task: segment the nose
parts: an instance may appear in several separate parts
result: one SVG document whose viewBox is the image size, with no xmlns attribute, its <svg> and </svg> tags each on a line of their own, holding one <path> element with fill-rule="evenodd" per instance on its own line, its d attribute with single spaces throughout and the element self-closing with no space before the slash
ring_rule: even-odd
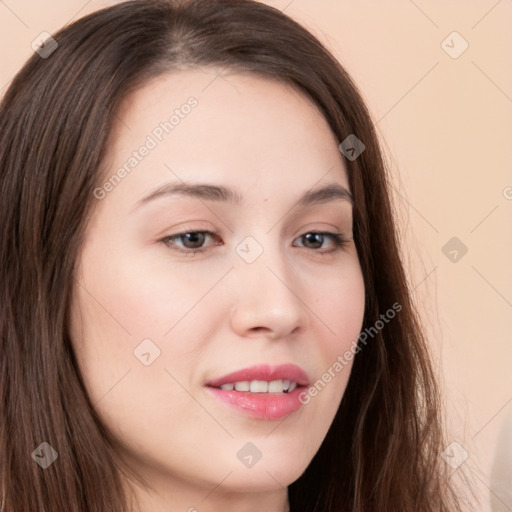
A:
<svg viewBox="0 0 512 512">
<path fill-rule="evenodd" d="M 300 280 L 296 273 L 277 248 L 273 249 L 266 248 L 261 256 L 255 261 L 250 263 L 240 260 L 236 262 L 232 277 L 236 283 L 234 291 L 235 303 L 231 309 L 231 327 L 239 336 L 246 337 L 264 336 L 273 339 L 280 339 L 306 329 L 308 320 L 308 299 L 300 285 Z"/>
</svg>

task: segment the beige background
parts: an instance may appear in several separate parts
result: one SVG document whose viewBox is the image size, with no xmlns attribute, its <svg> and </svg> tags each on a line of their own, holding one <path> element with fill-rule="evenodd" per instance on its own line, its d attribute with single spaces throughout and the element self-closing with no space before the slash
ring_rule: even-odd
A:
<svg viewBox="0 0 512 512">
<path fill-rule="evenodd" d="M 481 511 L 512 511 L 512 377 L 511 366 L 512 263 L 512 59 L 512 3 L 508 0 L 451 1 L 397 0 L 382 2 L 375 0 L 277 0 L 266 1 L 306 24 L 333 51 L 359 84 L 386 144 L 389 162 L 396 186 L 395 190 L 411 283 L 422 312 L 445 388 L 450 434 L 470 455 L 465 465 L 473 479 L 475 489 L 482 498 Z M 77 17 L 116 2 L 97 0 L 5 0 L 0 2 L 0 96 L 4 93 L 12 77 L 32 51 L 30 44 L 43 31 L 51 33 Z M 469 249 L 467 253 L 454 263 L 441 250 L 455 236 Z M 457 58 L 450 57 L 463 49 L 464 39 L 470 46 Z M 499 483 L 499 472 L 509 483 Z M 493 460 L 497 450 L 502 460 Z"/>
</svg>

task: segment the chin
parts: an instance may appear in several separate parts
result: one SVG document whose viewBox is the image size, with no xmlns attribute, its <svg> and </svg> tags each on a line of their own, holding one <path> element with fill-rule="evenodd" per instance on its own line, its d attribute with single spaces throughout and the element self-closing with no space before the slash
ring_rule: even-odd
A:
<svg viewBox="0 0 512 512">
<path fill-rule="evenodd" d="M 303 466 L 299 467 L 296 465 L 285 467 L 270 464 L 266 466 L 262 466 L 258 469 L 256 466 L 251 469 L 238 469 L 231 474 L 226 480 L 226 487 L 235 492 L 254 493 L 277 491 L 289 486 L 301 476 L 307 467 Z"/>
</svg>

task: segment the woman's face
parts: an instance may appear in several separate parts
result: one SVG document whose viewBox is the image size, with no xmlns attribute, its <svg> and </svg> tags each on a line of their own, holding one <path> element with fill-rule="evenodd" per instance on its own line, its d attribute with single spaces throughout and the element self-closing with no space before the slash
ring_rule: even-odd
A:
<svg viewBox="0 0 512 512">
<path fill-rule="evenodd" d="M 149 480 L 164 501 L 167 492 L 174 505 L 205 510 L 216 501 L 252 495 L 261 506 L 267 499 L 286 496 L 286 487 L 303 473 L 326 436 L 346 387 L 352 364 L 351 360 L 340 370 L 337 358 L 353 347 L 363 323 L 364 285 L 352 233 L 352 205 L 343 189 L 350 190 L 343 159 L 327 123 L 310 101 L 288 86 L 249 74 L 217 75 L 206 69 L 174 72 L 151 82 L 125 100 L 111 138 L 105 174 L 95 194 L 93 215 L 88 225 L 78 267 L 71 328 L 73 343 L 91 401 L 108 427 L 119 438 L 133 467 Z M 252 383 L 253 391 L 213 389 L 207 385 L 228 374 L 256 365 L 270 365 L 265 371 L 225 378 L 224 382 L 300 380 L 299 373 L 274 366 L 295 365 L 303 370 L 306 387 L 284 394 L 279 381 L 264 395 L 265 383 Z M 220 187 L 230 194 L 205 187 L 173 194 L 170 187 L 186 185 Z M 331 184 L 339 191 L 312 196 L 312 192 Z M 313 233 L 341 233 L 347 242 L 337 248 L 334 236 Z M 306 392 L 316 384 L 317 394 Z"/>
</svg>

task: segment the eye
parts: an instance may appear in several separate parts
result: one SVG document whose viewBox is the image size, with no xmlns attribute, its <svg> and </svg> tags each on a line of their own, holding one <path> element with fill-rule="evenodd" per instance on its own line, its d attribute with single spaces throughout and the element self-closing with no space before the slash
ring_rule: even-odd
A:
<svg viewBox="0 0 512 512">
<path fill-rule="evenodd" d="M 300 236 L 298 239 L 304 239 L 306 242 L 306 248 L 317 249 L 322 246 L 325 240 L 330 240 L 334 247 L 328 250 L 316 251 L 322 253 L 328 253 L 335 252 L 341 249 L 348 244 L 349 240 L 345 238 L 343 234 L 339 233 L 327 232 L 317 232 L 313 231 Z M 315 247 L 311 247 L 312 244 Z"/>
<path fill-rule="evenodd" d="M 167 236 L 160 241 L 170 248 L 179 252 L 192 255 L 205 252 L 208 246 L 204 246 L 205 240 L 209 237 L 219 239 L 218 233 L 206 230 L 202 231 L 189 231 Z M 319 232 L 314 231 L 303 234 L 296 240 L 305 240 L 305 245 L 300 246 L 321 254 L 328 253 L 332 253 L 343 249 L 349 242 L 342 233 L 324 232 Z M 331 249 L 325 249 L 324 244 L 325 241 L 330 241 L 332 246 Z M 178 241 L 183 242 L 182 246 L 176 243 Z M 213 245 L 222 245 L 222 242 Z"/>
<path fill-rule="evenodd" d="M 192 254 L 203 252 L 207 249 L 202 246 L 205 240 L 208 236 L 213 237 L 218 237 L 218 234 L 214 232 L 205 230 L 206 231 L 189 231 L 169 236 L 162 239 L 161 241 L 168 246 L 176 245 L 174 241 L 178 240 L 183 242 L 184 248 L 178 248 L 177 251 Z"/>
</svg>

